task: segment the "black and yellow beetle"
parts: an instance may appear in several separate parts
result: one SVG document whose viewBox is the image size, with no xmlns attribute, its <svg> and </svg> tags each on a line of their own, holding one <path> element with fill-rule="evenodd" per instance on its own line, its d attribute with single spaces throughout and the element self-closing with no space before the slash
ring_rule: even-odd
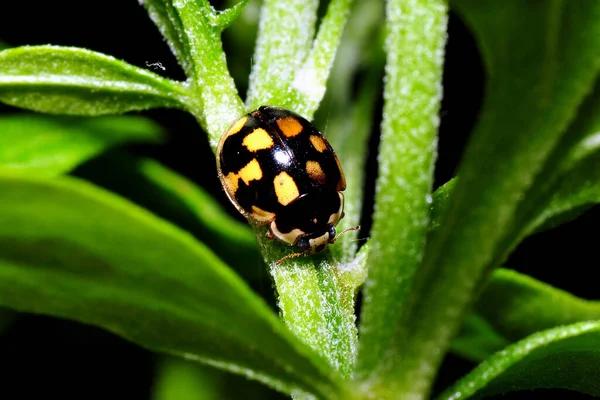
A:
<svg viewBox="0 0 600 400">
<path fill-rule="evenodd" d="M 232 123 L 224 133 L 218 145 L 217 164 L 220 180 L 226 193 L 233 204 L 252 224 L 263 225 L 270 224 L 267 236 L 295 246 L 301 251 L 279 261 L 304 254 L 321 252 L 336 239 L 335 227 L 344 215 L 344 198 L 342 192 L 346 186 L 345 178 L 337 156 L 323 135 L 306 119 L 286 109 L 270 106 L 263 106 Z"/>
</svg>

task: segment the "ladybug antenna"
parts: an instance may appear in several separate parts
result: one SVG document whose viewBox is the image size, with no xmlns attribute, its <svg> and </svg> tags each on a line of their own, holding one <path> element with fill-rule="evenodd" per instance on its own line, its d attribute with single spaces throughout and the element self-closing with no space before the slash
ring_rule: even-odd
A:
<svg viewBox="0 0 600 400">
<path fill-rule="evenodd" d="M 307 254 L 310 253 L 310 249 L 308 249 L 302 252 L 294 253 L 285 256 L 276 262 L 275 265 L 278 266 L 284 261 L 288 259 L 299 257 Z"/>
<path fill-rule="evenodd" d="M 359 225 L 356 226 L 344 229 L 343 231 L 336 235 L 336 237 L 329 243 L 334 243 L 340 236 L 348 232 L 352 231 L 356 231 L 361 229 L 361 226 Z"/>
</svg>

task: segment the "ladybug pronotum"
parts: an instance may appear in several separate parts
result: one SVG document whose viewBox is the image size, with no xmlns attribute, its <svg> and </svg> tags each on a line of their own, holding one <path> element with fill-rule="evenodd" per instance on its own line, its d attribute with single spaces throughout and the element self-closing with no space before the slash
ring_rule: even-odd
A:
<svg viewBox="0 0 600 400">
<path fill-rule="evenodd" d="M 246 217 L 250 223 L 258 225 L 269 225 L 268 238 L 276 238 L 290 245 L 296 246 L 299 252 L 279 260 L 310 253 L 319 253 L 336 240 L 335 227 L 344 215 L 344 198 L 342 192 L 346 186 L 344 175 L 338 159 L 328 142 L 312 124 L 302 117 L 286 109 L 270 106 L 263 106 L 232 123 L 224 133 L 218 145 L 217 162 L 219 177 L 225 192 L 238 211 Z"/>
</svg>

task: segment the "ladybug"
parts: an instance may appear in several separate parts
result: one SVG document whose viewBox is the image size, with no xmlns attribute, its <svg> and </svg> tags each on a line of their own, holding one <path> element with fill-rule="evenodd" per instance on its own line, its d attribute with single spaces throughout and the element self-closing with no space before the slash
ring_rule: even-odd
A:
<svg viewBox="0 0 600 400">
<path fill-rule="evenodd" d="M 263 106 L 233 122 L 221 137 L 217 151 L 217 165 L 220 181 L 228 197 L 240 213 L 244 215 L 250 223 L 257 225 L 270 225 L 266 237 L 276 239 L 296 247 L 300 252 L 282 258 L 277 264 L 288 258 L 323 251 L 336 240 L 336 226 L 344 215 L 344 197 L 342 193 L 346 187 L 345 177 L 338 159 L 329 143 L 317 129 L 304 118 L 289 110 L 272 106 Z"/>
</svg>

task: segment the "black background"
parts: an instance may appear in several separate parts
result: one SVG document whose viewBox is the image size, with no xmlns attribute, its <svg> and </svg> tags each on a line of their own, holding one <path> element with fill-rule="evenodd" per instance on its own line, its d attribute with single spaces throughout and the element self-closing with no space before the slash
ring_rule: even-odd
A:
<svg viewBox="0 0 600 400">
<path fill-rule="evenodd" d="M 0 377 L 2 384 L 0 396 L 8 398 L 25 398 L 31 395 L 60 396 L 64 398 L 149 398 L 157 357 L 149 352 L 97 328 L 43 316 L 20 314 L 13 323 L 0 337 Z M 157 72 L 174 79 L 184 79 L 183 75 L 158 31 L 135 0 L 105 0 L 101 2 L 29 0 L 0 6 L 0 39 L 13 46 L 32 44 L 51 44 L 82 47 L 109 54 L 141 67 L 159 60 L 167 70 Z M 527 238 L 505 264 L 584 298 L 597 298 L 596 270 L 598 266 L 595 247 L 598 237 L 596 227 L 600 221 L 600 209 L 596 207 L 578 219 L 559 228 Z M 438 159 L 436 166 L 436 186 L 444 183 L 454 175 L 482 100 L 485 79 L 477 49 L 468 31 L 455 16 L 451 14 L 444 81 L 444 95 Z M 190 115 L 175 110 L 154 110 L 143 114 L 154 118 L 167 128 L 170 134 L 167 145 L 159 147 L 137 146 L 130 149 L 135 152 L 155 157 L 171 168 L 184 174 L 215 194 L 229 210 L 217 180 L 213 157 L 204 135 Z M 444 364 L 435 390 L 441 390 L 472 368 L 472 364 L 449 355 Z M 368 226 L 376 171 L 376 159 L 372 155 L 369 159 L 364 223 Z M 557 390 L 537 390 L 532 392 L 510 394 L 501 398 L 529 398 L 553 395 L 565 398 L 589 398 L 583 395 Z M 0 105 L 0 112 L 20 112 L 14 108 Z M 371 142 L 371 154 L 375 154 L 377 142 L 376 135 Z M 244 83 L 239 82 L 239 88 L 244 92 Z"/>
</svg>

